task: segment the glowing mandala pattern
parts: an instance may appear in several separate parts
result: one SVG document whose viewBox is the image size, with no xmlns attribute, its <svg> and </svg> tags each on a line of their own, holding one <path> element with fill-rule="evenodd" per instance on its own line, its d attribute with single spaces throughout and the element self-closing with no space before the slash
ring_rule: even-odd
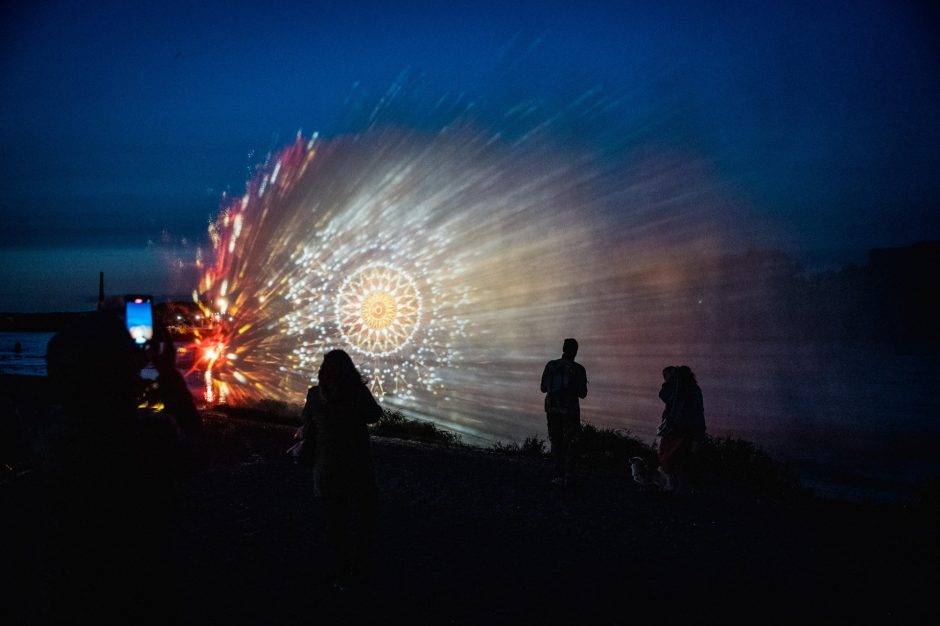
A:
<svg viewBox="0 0 940 626">
<path fill-rule="evenodd" d="M 336 302 L 336 315 L 343 339 L 359 352 L 371 356 L 387 356 L 405 347 L 414 334 L 420 323 L 421 305 L 417 288 L 412 280 L 400 271 L 389 266 L 376 265 L 364 268 L 345 280 L 340 287 Z"/>
</svg>

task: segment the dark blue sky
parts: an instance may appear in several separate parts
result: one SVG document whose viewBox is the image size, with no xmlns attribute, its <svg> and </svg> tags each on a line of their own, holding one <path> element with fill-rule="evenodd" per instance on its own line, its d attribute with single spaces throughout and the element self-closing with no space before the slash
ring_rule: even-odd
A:
<svg viewBox="0 0 940 626">
<path fill-rule="evenodd" d="M 606 123 L 621 140 L 605 147 L 612 153 L 632 143 L 657 143 L 696 153 L 712 164 L 718 177 L 780 233 L 779 244 L 812 263 L 859 259 L 864 249 L 940 237 L 940 104 L 940 49 L 936 13 L 917 3 L 875 2 L 736 3 L 703 10 L 698 2 L 612 3 L 552 2 L 246 3 L 230 2 L 28 2 L 0 14 L 0 136 L 3 148 L 0 176 L 0 252 L 9 267 L 0 278 L 9 284 L 26 260 L 17 251 L 27 247 L 68 263 L 66 249 L 140 247 L 166 229 L 177 237 L 200 238 L 223 190 L 240 193 L 250 167 L 301 130 L 329 135 L 357 129 L 353 103 L 376 97 L 406 71 L 425 94 L 477 101 L 482 115 L 495 118 L 522 100 L 540 101 L 546 111 L 563 107 L 593 86 L 621 105 Z M 0 292 L 0 309 L 10 309 L 8 284 Z M 405 123 L 422 124 L 420 113 L 411 112 Z"/>
</svg>

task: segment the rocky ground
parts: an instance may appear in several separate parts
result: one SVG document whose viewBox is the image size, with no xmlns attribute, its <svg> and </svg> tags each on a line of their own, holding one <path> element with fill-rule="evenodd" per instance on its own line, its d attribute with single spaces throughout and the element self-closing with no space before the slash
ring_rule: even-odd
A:
<svg viewBox="0 0 940 626">
<path fill-rule="evenodd" d="M 372 441 L 380 492 L 377 571 L 372 593 L 354 596 L 332 592 L 328 575 L 328 551 L 319 504 L 313 496 L 311 471 L 294 465 L 285 454 L 293 433 L 290 428 L 205 416 L 215 455 L 209 468 L 181 482 L 178 539 L 182 615 L 186 624 L 308 624 L 331 618 L 378 623 L 406 619 L 415 623 L 533 623 L 622 624 L 642 621 L 724 623 L 897 623 L 927 616 L 938 583 L 938 533 L 936 521 L 920 511 L 820 502 L 786 503 L 720 488 L 684 497 L 646 492 L 631 481 L 627 468 L 584 468 L 578 484 L 564 489 L 551 485 L 548 460 L 476 449 L 376 438 Z M 17 521 L 4 527 L 6 552 L 28 559 L 29 521 L 18 508 L 28 499 L 28 479 L 3 484 L 4 517 Z M 15 577 L 4 584 L 14 602 L 28 595 L 28 585 Z"/>
<path fill-rule="evenodd" d="M 306 623 L 313 611 L 349 610 L 346 601 L 374 616 L 438 623 L 627 623 L 637 619 L 788 622 L 816 617 L 839 621 L 895 620 L 922 609 L 937 577 L 937 529 L 926 519 L 891 511 L 822 503 L 790 505 L 724 492 L 674 498 L 641 490 L 623 469 L 584 469 L 578 486 L 561 489 L 550 484 L 546 460 L 387 439 L 373 441 L 380 493 L 377 577 L 373 596 L 346 600 L 330 592 L 326 566 L 327 545 L 308 470 L 294 466 L 284 455 L 291 432 L 284 428 L 217 420 L 209 422 L 220 452 L 211 468 L 183 485 L 182 539 L 191 623 Z"/>
</svg>

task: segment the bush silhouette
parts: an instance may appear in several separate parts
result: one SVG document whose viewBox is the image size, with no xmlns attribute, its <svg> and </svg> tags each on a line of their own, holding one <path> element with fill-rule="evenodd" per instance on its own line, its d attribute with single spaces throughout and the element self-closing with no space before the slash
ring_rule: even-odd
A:
<svg viewBox="0 0 940 626">
<path fill-rule="evenodd" d="M 401 411 L 385 409 L 382 416 L 377 423 L 370 426 L 370 432 L 377 436 L 455 445 L 462 444 L 459 435 L 445 431 L 430 422 L 421 421 L 407 418 Z"/>
</svg>

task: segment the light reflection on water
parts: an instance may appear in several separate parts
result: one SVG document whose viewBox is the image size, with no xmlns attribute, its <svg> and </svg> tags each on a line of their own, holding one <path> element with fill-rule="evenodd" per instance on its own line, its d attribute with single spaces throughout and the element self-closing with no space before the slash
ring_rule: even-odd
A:
<svg viewBox="0 0 940 626">
<path fill-rule="evenodd" d="M 4 373 L 24 375 L 42 376 L 46 374 L 45 354 L 47 345 L 54 333 L 48 332 L 39 333 L 25 332 L 0 332 L 0 372 Z M 21 352 L 16 352 L 14 348 L 18 342 L 21 348 Z"/>
</svg>

